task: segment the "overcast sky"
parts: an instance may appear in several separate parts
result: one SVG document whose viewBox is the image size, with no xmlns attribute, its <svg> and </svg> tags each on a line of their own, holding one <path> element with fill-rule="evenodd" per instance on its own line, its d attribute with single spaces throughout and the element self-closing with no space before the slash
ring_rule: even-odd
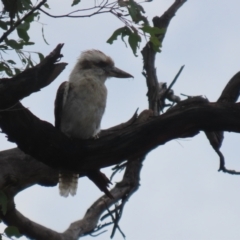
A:
<svg viewBox="0 0 240 240">
<path fill-rule="evenodd" d="M 234 176 L 218 172 L 219 159 L 209 144 L 204 134 L 200 133 L 197 137 L 186 139 L 177 139 L 157 148 L 147 155 L 141 174 L 141 188 L 131 197 L 124 210 L 120 225 L 128 240 L 233 240 L 240 240 L 240 176 Z M 189 95 L 204 95 L 211 101 L 215 101 L 228 81 L 240 68 L 240 0 L 221 1 L 217 0 L 206 1 L 198 0 L 190 0 L 185 3 L 172 20 L 163 43 L 162 53 L 157 55 L 156 64 L 159 81 L 170 83 L 181 66 L 185 63 L 185 68 L 174 87 L 175 93 L 179 95 L 183 93 Z M 123 26 L 121 22 L 110 14 L 103 14 L 89 18 L 67 19 L 54 19 L 42 15 L 40 21 L 44 26 L 45 37 L 50 45 L 45 44 L 41 35 L 41 24 L 35 23 L 31 30 L 31 40 L 38 43 L 30 49 L 40 51 L 45 55 L 49 54 L 58 43 L 64 43 L 62 61 L 69 63 L 66 69 L 51 85 L 23 100 L 23 104 L 40 118 L 53 123 L 53 104 L 58 85 L 67 79 L 81 51 L 89 49 L 98 49 L 111 56 L 115 61 L 116 66 L 132 74 L 135 79 L 111 79 L 107 81 L 108 95 L 107 109 L 102 122 L 102 129 L 108 128 L 128 120 L 138 107 L 140 112 L 148 107 L 146 95 L 147 90 L 145 80 L 141 73 L 142 69 L 142 62 L 141 53 L 137 58 L 133 55 L 130 48 L 126 48 L 124 44 L 120 39 L 112 45 L 105 43 L 115 29 Z M 59 196 L 58 187 L 48 188 L 34 186 L 18 194 L 15 200 L 17 209 L 31 219 L 48 227 L 61 232 L 67 228 L 71 222 L 81 218 L 89 206 L 102 194 L 87 178 L 79 180 L 78 196 L 65 198 Z M 222 150 L 226 160 L 226 166 L 231 169 L 240 170 L 240 150 L 239 145 L 240 137 L 233 133 L 225 133 L 225 139 L 223 143 Z M 150 3 L 142 3 L 150 20 L 156 15 L 160 16 L 173 2 L 169 0 L 156 0 Z M 70 5 L 71 1 L 61 0 L 55 1 L 49 1 L 52 14 L 63 14 L 71 11 Z M 0 137 L 1 145 L 1 150 L 12 148 L 14 144 L 8 143 L 3 133 Z M 82 0 L 80 5 L 74 9 L 85 7 L 87 3 L 93 6 L 95 1 Z M 110 239 L 111 227 L 107 232 L 96 239 L 102 240 Z M 122 239 L 121 235 L 117 233 L 114 240 Z M 105 171 L 110 177 L 110 170 Z M 145 45 L 144 39 L 141 46 Z M 120 180 L 120 175 L 115 181 Z M 86 240 L 92 237 L 85 237 Z"/>
</svg>

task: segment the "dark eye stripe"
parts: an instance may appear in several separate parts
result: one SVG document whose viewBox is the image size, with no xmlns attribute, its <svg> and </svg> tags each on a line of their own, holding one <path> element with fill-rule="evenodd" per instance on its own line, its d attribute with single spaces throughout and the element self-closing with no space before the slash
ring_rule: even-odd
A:
<svg viewBox="0 0 240 240">
<path fill-rule="evenodd" d="M 86 60 L 84 60 L 83 62 L 82 60 L 81 67 L 83 69 L 90 69 L 92 66 L 90 62 Z"/>
<path fill-rule="evenodd" d="M 95 65 L 101 68 L 103 68 L 109 66 L 109 63 L 107 62 L 101 61 L 95 64 Z"/>
</svg>

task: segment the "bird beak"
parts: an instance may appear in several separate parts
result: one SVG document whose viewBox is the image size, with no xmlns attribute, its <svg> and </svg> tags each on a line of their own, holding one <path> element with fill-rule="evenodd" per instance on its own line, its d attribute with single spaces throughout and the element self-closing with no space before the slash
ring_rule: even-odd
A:
<svg viewBox="0 0 240 240">
<path fill-rule="evenodd" d="M 114 67 L 108 67 L 107 69 L 106 67 L 106 72 L 107 72 L 109 77 L 124 78 L 132 78 L 134 77 L 130 74 L 118 68 Z"/>
</svg>

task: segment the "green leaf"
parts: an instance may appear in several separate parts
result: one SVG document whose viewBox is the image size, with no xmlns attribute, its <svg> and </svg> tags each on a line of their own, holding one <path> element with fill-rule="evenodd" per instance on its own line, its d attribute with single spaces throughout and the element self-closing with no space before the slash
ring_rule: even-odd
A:
<svg viewBox="0 0 240 240">
<path fill-rule="evenodd" d="M 163 28 L 161 28 L 161 29 L 157 27 L 153 27 L 146 25 L 141 28 L 144 32 L 148 33 L 152 36 L 158 34 L 164 34 L 166 30 Z"/>
<path fill-rule="evenodd" d="M 137 49 L 139 46 L 140 41 L 141 43 L 141 38 L 138 34 L 137 31 L 132 32 L 128 27 L 124 27 L 117 29 L 107 41 L 107 43 L 112 44 L 113 42 L 114 41 L 118 39 L 116 38 L 120 35 L 121 35 L 122 41 L 126 44 L 124 40 L 125 35 L 126 36 L 129 36 L 128 39 L 129 44 L 135 56 L 136 56 Z"/>
<path fill-rule="evenodd" d="M 73 0 L 73 2 L 71 6 L 77 5 L 77 4 L 81 2 L 81 0 Z"/>
<path fill-rule="evenodd" d="M 114 32 L 111 37 L 107 40 L 107 43 L 112 44 L 113 42 L 114 41 L 118 39 L 116 38 L 120 35 L 122 35 L 125 30 L 126 27 L 121 27 L 123 28 L 120 28 L 114 31 Z"/>
<path fill-rule="evenodd" d="M 137 7 L 136 8 L 136 4 L 133 0 L 129 0 L 128 3 L 128 11 L 133 21 L 136 22 L 137 20 L 137 14 L 139 11 Z"/>
<path fill-rule="evenodd" d="M 49 5 L 48 5 L 46 2 L 43 6 L 48 9 L 50 9 Z"/>
<path fill-rule="evenodd" d="M 24 42 L 24 45 L 34 45 L 36 43 L 32 42 Z"/>
<path fill-rule="evenodd" d="M 6 68 L 5 71 L 8 76 L 13 77 L 13 73 L 11 69 L 10 68 Z"/>
<path fill-rule="evenodd" d="M 5 67 L 3 62 L 1 62 L 0 65 L 0 71 L 5 71 L 5 68 L 7 67 Z M 1 204 L 0 203 L 0 205 L 1 205 Z"/>
<path fill-rule="evenodd" d="M 112 44 L 113 42 L 113 41 L 117 40 L 117 38 L 120 34 L 121 36 L 121 38 L 124 43 L 125 43 L 126 47 L 127 47 L 127 45 L 125 41 L 124 42 L 124 37 L 127 36 L 128 36 L 133 33 L 131 31 L 128 27 L 125 26 L 125 27 L 120 28 L 114 31 L 114 32 L 111 37 L 107 40 L 107 43 Z"/>
<path fill-rule="evenodd" d="M 12 71 L 8 64 L 4 63 L 6 62 L 1 62 L 0 65 L 0 72 L 5 72 L 8 76 L 12 77 L 13 75 Z M 1 192 L 0 195 L 0 209 L 2 209 L 4 215 L 6 213 L 5 200 L 4 196 L 2 196 Z"/>
<path fill-rule="evenodd" d="M 124 39 L 125 36 L 128 36 L 132 34 L 132 31 L 127 27 L 125 27 L 124 32 L 123 30 L 121 38 L 123 42 L 124 42 L 126 47 L 127 47 L 127 44 Z"/>
<path fill-rule="evenodd" d="M 33 18 L 39 15 L 39 12 L 36 12 L 32 14 L 25 19 L 25 22 L 29 22 L 30 23 L 35 19 Z"/>
<path fill-rule="evenodd" d="M 44 59 L 44 55 L 43 54 L 38 52 L 37 54 L 38 54 L 40 62 Z"/>
<path fill-rule="evenodd" d="M 19 43 L 16 41 L 12 39 L 11 40 L 5 39 L 5 43 L 9 46 L 14 49 L 18 49 L 16 50 L 22 49 L 23 45 L 24 44 Z"/>
<path fill-rule="evenodd" d="M 17 1 L 21 2 L 24 9 L 25 10 L 31 10 L 32 9 L 32 5 L 31 0 L 23 0 L 19 1 L 19 0 Z"/>
<path fill-rule="evenodd" d="M 0 191 L 0 200 L 1 210 L 3 213 L 5 215 L 7 211 L 7 198 L 6 194 L 2 191 Z M 0 70 L 2 66 L 3 67 L 5 67 L 1 64 L 2 65 L 0 68 Z M 7 67 L 6 69 L 6 66 L 4 70 L 6 71 Z"/>
<path fill-rule="evenodd" d="M 8 63 L 15 65 L 17 63 L 12 60 L 7 60 Z"/>
<path fill-rule="evenodd" d="M 9 48 L 5 45 L 0 45 L 0 49 L 7 49 Z"/>
<path fill-rule="evenodd" d="M 5 30 L 7 30 L 7 25 L 9 25 L 5 22 L 0 20 L 0 28 L 1 28 Z"/>
<path fill-rule="evenodd" d="M 21 63 L 26 64 L 27 62 L 28 61 L 24 58 L 20 60 L 23 62 Z"/>
<path fill-rule="evenodd" d="M 159 52 L 161 52 L 160 47 L 161 47 L 161 43 L 157 37 L 153 36 L 150 37 L 150 41 L 152 44 L 152 48 L 153 46 L 154 51 Z"/>
<path fill-rule="evenodd" d="M 18 29 L 29 30 L 30 26 L 30 23 L 27 21 L 23 21 L 25 22 L 21 24 L 16 28 Z"/>
<path fill-rule="evenodd" d="M 30 38 L 26 30 L 19 28 L 17 28 L 17 32 L 19 37 L 23 39 L 25 42 L 28 42 Z"/>
<path fill-rule="evenodd" d="M 23 13 L 24 7 L 24 5 L 23 5 L 21 0 L 19 2 L 19 0 L 15 2 L 14 6 L 16 10 L 15 11 L 19 13 Z M 13 4 L 13 2 L 11 1 L 7 1 L 11 4 Z"/>
<path fill-rule="evenodd" d="M 16 237 L 18 238 L 22 236 L 19 231 L 17 227 L 13 226 L 9 226 L 7 227 L 6 227 L 4 231 L 7 236 L 10 237 Z"/>
<path fill-rule="evenodd" d="M 129 35 L 129 37 L 128 41 L 131 48 L 135 56 L 138 56 L 136 55 L 137 49 L 139 46 L 139 42 L 141 42 L 141 38 L 137 33 L 133 33 Z"/>
<path fill-rule="evenodd" d="M 148 21 L 146 17 L 141 14 L 144 13 L 145 13 L 144 8 L 139 4 L 133 0 L 128 0 L 130 1 L 125 1 L 123 2 L 127 3 L 127 7 L 129 14 L 134 22 L 136 23 L 140 23 L 138 22 L 142 21 L 146 24 L 148 24 Z"/>
<path fill-rule="evenodd" d="M 48 46 L 49 44 L 46 40 L 44 34 L 44 29 L 42 25 L 42 36 L 44 41 Z"/>
</svg>

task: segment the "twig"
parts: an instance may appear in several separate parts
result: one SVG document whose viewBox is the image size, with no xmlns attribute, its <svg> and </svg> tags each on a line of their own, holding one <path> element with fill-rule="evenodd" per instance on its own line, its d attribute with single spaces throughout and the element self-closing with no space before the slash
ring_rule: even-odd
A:
<svg viewBox="0 0 240 240">
<path fill-rule="evenodd" d="M 107 0 L 103 5 L 104 0 L 98 5 L 100 6 L 96 6 L 89 8 L 81 9 L 73 11 L 69 13 L 62 15 L 53 15 L 40 8 L 39 10 L 41 11 L 48 16 L 54 18 L 64 18 L 62 17 L 77 18 L 90 17 L 94 15 L 102 13 L 106 13 L 111 12 L 112 8 L 112 7 L 107 11 L 103 11 L 101 12 L 102 9 L 107 8 L 109 8 L 106 6 L 111 5 L 107 3 L 109 2 Z M 75 15 L 73 16 L 71 15 L 78 12 L 89 11 L 94 9 L 99 9 L 95 12 L 87 15 Z"/>
<path fill-rule="evenodd" d="M 60 18 L 64 17 L 75 18 L 79 18 L 90 17 L 97 14 L 108 13 L 112 10 L 104 11 L 100 12 L 99 10 L 91 14 L 87 15 L 82 15 L 72 16 L 67 14 L 65 15 L 52 15 L 48 13 L 42 9 L 38 9 L 47 15 L 54 18 Z M 70 12 L 69 14 L 71 14 Z"/>
<path fill-rule="evenodd" d="M 171 83 L 164 94 L 162 98 L 166 97 L 169 92 L 170 91 L 172 87 L 175 83 L 180 75 L 182 71 L 185 66 L 184 64 L 180 69 Z"/>
<path fill-rule="evenodd" d="M 124 238 L 125 238 L 125 235 L 122 231 L 118 224 L 121 217 L 119 213 L 118 214 L 117 209 L 114 210 L 116 211 L 114 211 L 116 215 L 115 219 L 112 213 L 108 208 L 106 208 L 108 212 L 111 217 L 114 224 L 114 225 L 110 238 L 113 238 L 115 234 L 117 228 Z"/>
<path fill-rule="evenodd" d="M 126 162 L 116 165 L 113 169 L 112 167 L 113 172 L 110 177 L 110 181 L 112 181 L 113 178 L 117 172 L 122 172 L 120 171 L 124 170 L 127 165 L 127 162 Z"/>
</svg>

